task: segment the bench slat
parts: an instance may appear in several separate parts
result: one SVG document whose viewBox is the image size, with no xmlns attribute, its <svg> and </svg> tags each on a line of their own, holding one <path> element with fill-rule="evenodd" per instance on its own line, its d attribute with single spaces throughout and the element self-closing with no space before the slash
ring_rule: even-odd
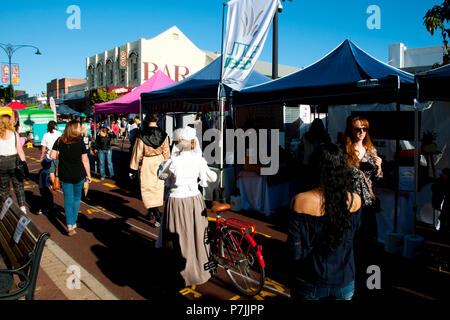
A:
<svg viewBox="0 0 450 320">
<path fill-rule="evenodd" d="M 15 265 L 28 257 L 28 253 L 33 250 L 36 242 L 32 241 L 27 234 L 26 229 L 25 229 L 19 242 L 17 245 L 13 239 L 13 238 L 17 223 L 13 224 L 15 219 L 9 219 L 5 216 L 0 224 L 3 224 L 3 228 L 2 231 L 11 248 L 16 256 L 14 263 Z"/>
</svg>

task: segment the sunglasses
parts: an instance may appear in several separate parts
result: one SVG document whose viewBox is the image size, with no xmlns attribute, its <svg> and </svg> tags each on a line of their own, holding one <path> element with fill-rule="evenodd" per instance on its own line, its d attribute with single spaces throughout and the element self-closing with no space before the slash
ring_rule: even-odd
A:
<svg viewBox="0 0 450 320">
<path fill-rule="evenodd" d="M 367 132 L 368 130 L 368 128 L 366 127 L 360 127 L 356 128 L 353 128 L 354 131 L 358 133 Z"/>
</svg>

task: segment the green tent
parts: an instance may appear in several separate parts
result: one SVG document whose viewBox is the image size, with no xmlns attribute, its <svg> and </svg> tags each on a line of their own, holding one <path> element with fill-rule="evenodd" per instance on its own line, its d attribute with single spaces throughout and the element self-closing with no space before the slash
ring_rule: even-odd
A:
<svg viewBox="0 0 450 320">
<path fill-rule="evenodd" d="M 19 132 L 33 132 L 33 124 L 47 124 L 49 121 L 54 120 L 54 114 L 52 110 L 46 109 L 42 110 L 38 110 L 31 108 L 25 108 L 27 109 L 18 110 L 19 118 L 20 123 Z"/>
</svg>

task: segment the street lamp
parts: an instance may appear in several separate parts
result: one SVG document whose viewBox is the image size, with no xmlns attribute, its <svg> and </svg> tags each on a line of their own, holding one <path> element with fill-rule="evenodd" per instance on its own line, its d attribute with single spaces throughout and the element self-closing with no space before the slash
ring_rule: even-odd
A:
<svg viewBox="0 0 450 320">
<path fill-rule="evenodd" d="M 9 61 L 9 69 L 10 89 L 10 97 L 12 101 L 13 91 L 12 93 L 13 88 L 12 81 L 12 72 L 11 59 L 13 54 L 19 49 L 25 47 L 29 47 L 34 48 L 38 51 L 35 52 L 36 55 L 41 55 L 40 49 L 36 47 L 31 45 L 18 45 L 6 44 L 0 43 L 0 47 L 4 50 L 8 57 Z"/>
</svg>

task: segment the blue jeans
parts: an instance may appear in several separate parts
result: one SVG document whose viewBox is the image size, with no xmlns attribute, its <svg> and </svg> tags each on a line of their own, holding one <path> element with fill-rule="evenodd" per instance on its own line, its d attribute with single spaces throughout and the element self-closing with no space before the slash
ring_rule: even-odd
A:
<svg viewBox="0 0 450 320">
<path fill-rule="evenodd" d="M 66 221 L 66 225 L 75 225 L 78 217 L 78 213 L 80 206 L 83 185 L 86 179 L 83 180 L 75 184 L 70 183 L 66 183 L 61 181 L 61 185 L 63 190 L 64 196 L 64 202 Z"/>
<path fill-rule="evenodd" d="M 328 300 L 351 300 L 353 296 L 354 292 L 354 281 L 344 287 L 340 288 L 335 288 L 319 287 L 309 283 L 301 279 L 297 278 L 295 288 L 291 288 L 291 294 L 293 298 L 297 298 L 303 300 L 319 300 L 323 299 Z"/>
<path fill-rule="evenodd" d="M 110 149 L 108 150 L 98 150 L 98 155 L 100 167 L 100 172 L 101 178 L 105 178 L 105 157 L 106 159 L 106 160 L 110 177 L 114 177 L 114 173 L 112 161 L 112 150 Z"/>
</svg>

